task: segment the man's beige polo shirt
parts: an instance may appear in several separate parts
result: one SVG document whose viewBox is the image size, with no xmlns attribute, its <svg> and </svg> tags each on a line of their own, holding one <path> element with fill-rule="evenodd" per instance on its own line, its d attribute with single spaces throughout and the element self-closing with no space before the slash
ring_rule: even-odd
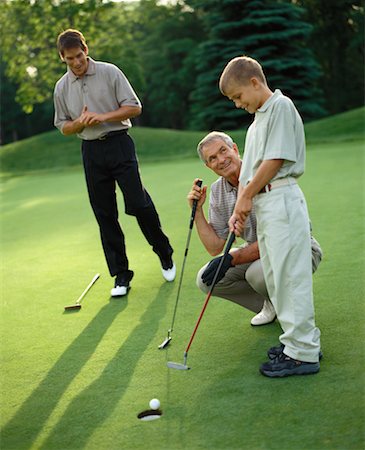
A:
<svg viewBox="0 0 365 450">
<path fill-rule="evenodd" d="M 89 62 L 88 69 L 85 75 L 80 78 L 74 75 L 69 68 L 60 80 L 56 84 L 54 92 L 54 99 L 55 113 L 54 124 L 61 132 L 66 121 L 75 120 L 80 116 L 83 108 L 86 105 L 89 111 L 100 113 L 110 112 L 116 110 L 122 106 L 136 106 L 141 107 L 141 103 L 126 77 L 120 69 L 112 64 L 103 62 L 95 61 L 89 57 Z M 88 127 L 78 134 L 78 137 L 85 140 L 90 140 L 97 139 L 102 136 L 111 131 L 126 129 L 131 128 L 131 121 L 128 119 L 119 123 L 113 122 L 103 123 L 92 127 Z"/>
</svg>

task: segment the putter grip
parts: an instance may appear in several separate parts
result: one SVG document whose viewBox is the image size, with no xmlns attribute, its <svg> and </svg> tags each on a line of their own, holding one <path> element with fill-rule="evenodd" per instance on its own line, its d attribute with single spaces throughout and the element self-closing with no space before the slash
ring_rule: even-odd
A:
<svg viewBox="0 0 365 450">
<path fill-rule="evenodd" d="M 192 230 L 195 217 L 197 206 L 198 200 L 194 200 L 193 202 L 191 218 L 190 219 L 190 230 L 191 228 Z M 200 178 L 196 183 L 197 186 L 201 187 L 202 185 L 202 181 Z"/>
<path fill-rule="evenodd" d="M 210 293 L 212 292 L 217 280 L 218 276 L 218 275 L 229 252 L 236 238 L 235 233 L 231 232 L 225 246 L 224 252 L 220 262 L 213 279 L 212 283 L 210 287 Z"/>
<path fill-rule="evenodd" d="M 236 238 L 234 231 L 233 233 L 232 231 L 227 242 L 226 247 L 224 253 L 226 255 L 227 255 L 233 244 Z"/>
</svg>

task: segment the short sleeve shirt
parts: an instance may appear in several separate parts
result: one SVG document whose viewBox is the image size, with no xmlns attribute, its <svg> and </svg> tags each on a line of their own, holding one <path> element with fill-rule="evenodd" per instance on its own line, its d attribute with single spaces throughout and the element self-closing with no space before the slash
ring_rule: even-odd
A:
<svg viewBox="0 0 365 450">
<path fill-rule="evenodd" d="M 62 132 L 63 127 L 67 121 L 71 121 L 77 119 L 81 114 L 85 104 L 90 112 L 103 113 L 113 111 L 124 105 L 141 107 L 141 103 L 125 75 L 119 68 L 112 64 L 93 60 L 89 57 L 88 69 L 85 75 L 81 78 L 76 76 L 69 68 L 63 76 L 56 84 L 54 92 L 54 102 L 55 110 L 54 125 Z M 129 119 L 119 122 L 107 122 L 91 127 L 86 127 L 82 132 L 78 134 L 78 137 L 85 140 L 91 140 L 96 139 L 111 131 L 126 129 L 131 128 L 131 121 Z"/>
<path fill-rule="evenodd" d="M 284 163 L 278 172 L 271 181 L 282 178 L 291 177 L 297 178 L 303 174 L 305 167 L 305 139 L 303 123 L 300 116 L 293 103 L 290 99 L 282 94 L 280 90 L 276 90 L 272 96 L 259 108 L 255 114 L 255 118 L 248 130 L 246 137 L 243 161 L 240 177 L 240 183 L 244 186 L 253 178 L 259 166 L 264 160 L 283 159 Z"/>
<path fill-rule="evenodd" d="M 233 212 L 237 197 L 237 188 L 233 186 L 226 180 L 222 177 L 221 177 L 211 185 L 211 189 L 209 202 L 208 221 L 218 236 L 223 239 L 227 239 L 229 232 L 228 222 Z M 256 216 L 253 208 L 245 223 L 245 227 L 241 236 L 246 242 L 250 244 L 257 241 L 256 220 Z"/>
</svg>

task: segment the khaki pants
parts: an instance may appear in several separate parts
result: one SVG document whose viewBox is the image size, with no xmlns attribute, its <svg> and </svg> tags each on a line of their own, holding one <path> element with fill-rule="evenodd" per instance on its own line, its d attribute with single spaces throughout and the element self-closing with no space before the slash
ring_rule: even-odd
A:
<svg viewBox="0 0 365 450">
<path fill-rule="evenodd" d="M 320 332 L 315 323 L 312 287 L 312 273 L 309 217 L 305 200 L 299 186 L 295 184 L 276 188 L 267 193 L 260 194 L 255 197 L 254 202 L 257 218 L 257 229 L 260 254 L 267 289 L 283 331 L 279 341 L 285 346 L 284 353 L 292 358 L 302 361 L 311 362 L 317 362 L 320 348 Z"/>
<path fill-rule="evenodd" d="M 231 301 L 256 313 L 261 311 L 265 299 L 269 298 L 264 277 L 262 265 L 260 260 L 257 260 L 252 263 L 238 265 L 229 269 L 224 277 L 216 286 L 213 291 L 213 295 L 219 297 L 224 298 Z M 312 273 L 316 271 L 322 259 L 322 251 L 317 241 L 312 236 L 311 240 L 312 262 Z M 209 262 L 198 271 L 196 282 L 198 286 L 203 292 L 207 293 L 210 288 L 203 283 L 201 278 Z"/>
<path fill-rule="evenodd" d="M 264 300 L 268 297 L 262 266 L 260 260 L 257 260 L 252 263 L 240 265 L 230 268 L 223 279 L 219 281 L 213 290 L 213 295 L 227 299 L 256 313 L 262 309 Z M 201 277 L 208 264 L 201 268 L 197 275 L 197 285 L 202 291 L 207 293 L 210 288 L 203 283 Z"/>
</svg>

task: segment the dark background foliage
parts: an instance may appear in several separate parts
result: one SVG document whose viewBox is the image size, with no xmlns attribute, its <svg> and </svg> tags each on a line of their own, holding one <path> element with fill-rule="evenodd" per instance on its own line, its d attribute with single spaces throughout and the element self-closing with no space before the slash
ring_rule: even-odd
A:
<svg viewBox="0 0 365 450">
<path fill-rule="evenodd" d="M 144 126 L 180 129 L 236 129 L 245 124 L 245 119 L 218 90 L 218 78 L 228 60 L 239 55 L 246 54 L 259 60 L 263 66 L 271 89 L 279 88 L 294 100 L 305 121 L 345 111 L 364 104 L 364 10 L 360 1 L 335 0 L 189 0 L 160 4 L 155 0 L 141 0 L 137 2 L 105 2 L 101 0 L 48 2 L 41 0 L 5 0 L 0 11 L 0 24 L 3 31 L 0 44 L 1 108 L 1 144 L 12 142 L 53 128 L 53 111 L 52 96 L 54 84 L 65 70 L 58 57 L 55 45 L 57 35 L 66 28 L 78 28 L 83 32 L 88 42 L 90 54 L 93 58 L 112 62 L 120 67 L 128 77 L 143 103 L 144 111 L 136 123 Z"/>
</svg>

